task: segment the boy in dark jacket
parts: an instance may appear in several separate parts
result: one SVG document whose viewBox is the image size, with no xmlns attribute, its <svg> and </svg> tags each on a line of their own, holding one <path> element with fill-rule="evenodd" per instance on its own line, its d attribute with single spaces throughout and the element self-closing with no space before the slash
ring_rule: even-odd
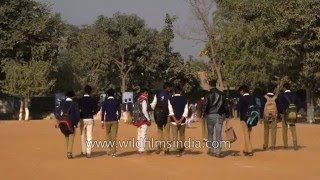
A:
<svg viewBox="0 0 320 180">
<path fill-rule="evenodd" d="M 93 116 L 98 113 L 98 104 L 97 100 L 93 97 L 91 97 L 92 90 L 92 86 L 86 85 L 84 89 L 85 93 L 84 96 L 80 98 L 79 103 L 79 107 L 81 119 L 80 123 L 81 137 L 81 143 L 82 151 L 81 155 L 86 155 L 88 159 L 89 158 L 91 157 L 91 147 L 90 147 L 86 145 L 91 143 L 85 143 L 92 141 L 92 137 L 94 122 Z"/>
<path fill-rule="evenodd" d="M 210 91 L 207 95 L 205 99 L 205 103 L 203 107 L 203 110 L 202 117 L 206 116 L 207 118 L 207 133 L 208 141 L 207 143 L 209 148 L 208 150 L 208 154 L 210 155 L 214 155 L 219 158 L 222 158 L 221 149 L 221 144 L 222 136 L 221 138 L 223 122 L 225 119 L 227 111 L 226 106 L 226 100 L 224 95 L 221 91 L 216 88 L 216 84 L 217 84 L 216 80 L 213 80 L 208 83 L 212 87 Z M 218 147 L 213 147 L 213 142 L 214 144 L 213 138 L 214 130 L 215 132 L 215 138 L 218 143 Z"/>
<path fill-rule="evenodd" d="M 279 107 L 279 113 L 281 114 L 282 118 L 282 129 L 284 148 L 287 149 L 288 147 L 288 139 L 287 132 L 288 128 L 289 128 L 292 134 L 292 138 L 293 142 L 294 150 L 298 150 L 297 136 L 295 123 L 293 124 L 287 125 L 285 117 L 286 110 L 288 109 L 289 105 L 291 102 L 295 104 L 298 109 L 299 109 L 299 100 L 296 94 L 291 91 L 291 86 L 289 83 L 285 83 L 283 87 L 284 92 L 282 95 L 278 97 Z"/>
<path fill-rule="evenodd" d="M 169 115 L 171 119 L 171 121 L 172 137 L 174 142 L 174 146 L 176 149 L 177 153 L 177 157 L 180 157 L 184 151 L 185 147 L 184 148 L 185 139 L 185 135 L 186 119 L 188 115 L 188 102 L 186 97 L 182 95 L 181 96 L 182 90 L 179 86 L 175 89 L 175 93 L 174 96 L 170 98 L 168 103 Z"/>
<path fill-rule="evenodd" d="M 169 153 L 169 149 L 167 146 L 167 144 L 170 139 L 170 120 L 168 116 L 169 115 L 168 104 L 168 99 L 172 96 L 171 92 L 172 88 L 171 84 L 167 82 L 168 83 L 165 83 L 162 90 L 156 93 L 151 104 L 151 107 L 154 111 L 154 116 L 155 122 L 157 125 L 157 149 L 155 153 L 160 154 L 161 150 L 164 150 L 164 153 L 167 154 Z"/>
<path fill-rule="evenodd" d="M 255 104 L 255 102 L 253 96 L 249 94 L 249 87 L 245 85 L 244 85 L 239 88 L 240 96 L 241 94 L 237 108 L 239 112 L 240 116 L 241 125 L 243 130 L 245 143 L 245 147 L 243 152 L 245 156 L 253 156 L 251 140 L 251 135 L 252 127 L 248 127 L 246 123 L 249 106 Z"/>
<path fill-rule="evenodd" d="M 119 101 L 114 97 L 115 93 L 114 89 L 109 89 L 107 92 L 108 97 L 104 102 L 102 105 L 101 121 L 101 125 L 102 129 L 106 129 L 106 140 L 112 143 L 111 152 L 112 157 L 116 157 L 116 140 L 118 129 L 118 120 L 120 119 L 121 111 L 121 105 Z"/>
<path fill-rule="evenodd" d="M 60 105 L 56 108 L 55 113 L 56 118 L 59 120 L 63 119 L 64 114 L 65 115 L 68 115 L 69 118 L 68 119 L 73 129 L 73 133 L 69 135 L 65 136 L 67 149 L 67 158 L 69 159 L 73 158 L 72 154 L 73 150 L 73 146 L 75 134 L 75 128 L 77 128 L 78 123 L 80 119 L 80 114 L 79 110 L 78 105 L 77 103 L 73 102 L 74 92 L 72 91 L 70 91 L 66 93 L 66 97 L 65 101 L 62 101 Z"/>
</svg>

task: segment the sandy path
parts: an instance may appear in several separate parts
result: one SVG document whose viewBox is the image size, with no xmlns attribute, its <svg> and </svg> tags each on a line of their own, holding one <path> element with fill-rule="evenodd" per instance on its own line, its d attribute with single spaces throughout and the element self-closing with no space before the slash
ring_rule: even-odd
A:
<svg viewBox="0 0 320 180">
<path fill-rule="evenodd" d="M 255 128 L 253 134 L 253 145 L 256 152 L 254 157 L 234 156 L 228 156 L 222 159 L 219 159 L 206 155 L 206 149 L 189 149 L 184 156 L 179 158 L 172 155 L 166 156 L 162 154 L 157 155 L 151 151 L 145 155 L 137 155 L 134 148 L 120 149 L 120 157 L 114 158 L 106 155 L 105 150 L 97 148 L 93 149 L 93 158 L 90 159 L 79 157 L 69 160 L 65 156 L 64 138 L 60 133 L 58 129 L 53 128 L 54 122 L 50 120 L 44 120 L 40 121 L 21 122 L 13 121 L 0 121 L 0 135 L 1 139 L 0 158 L 0 180 L 30 179 L 31 180 L 43 179 L 50 180 L 58 179 L 62 180 L 67 178 L 78 179 L 138 179 L 213 179 L 218 178 L 219 180 L 228 179 L 232 180 L 237 179 L 257 179 L 261 180 L 278 179 L 289 179 L 320 180 L 320 125 L 298 124 L 298 136 L 299 144 L 303 147 L 298 151 L 279 149 L 275 151 L 271 151 L 261 152 L 263 136 L 263 126 L 260 125 Z M 119 139 L 123 140 L 127 140 L 136 136 L 136 128 L 122 123 L 119 128 Z M 234 151 L 241 151 L 243 139 L 239 121 L 233 121 L 233 125 L 237 133 L 239 138 L 237 142 L 233 144 L 231 149 L 225 150 L 229 154 Z M 194 123 L 192 128 L 186 130 L 186 136 L 195 139 L 201 140 L 200 136 L 201 132 L 200 123 Z M 104 130 L 101 129 L 97 121 L 94 131 L 94 140 L 104 140 Z M 74 147 L 74 156 L 80 154 L 80 139 L 78 130 Z M 148 135 L 152 137 L 156 135 L 156 128 L 154 123 L 148 131 Z M 279 122 L 277 145 L 282 146 L 281 130 Z M 291 142 L 290 131 L 289 132 L 289 142 Z"/>
</svg>

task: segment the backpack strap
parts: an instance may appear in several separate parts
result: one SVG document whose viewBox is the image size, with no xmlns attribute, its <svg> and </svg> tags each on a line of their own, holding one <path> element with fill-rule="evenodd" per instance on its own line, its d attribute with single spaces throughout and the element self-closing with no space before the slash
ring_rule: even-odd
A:
<svg viewBox="0 0 320 180">
<path fill-rule="evenodd" d="M 263 96 L 265 97 L 267 101 L 270 100 L 275 101 L 277 97 L 276 96 L 270 97 L 267 95 Z"/>
<path fill-rule="evenodd" d="M 66 115 L 69 115 L 69 113 L 73 105 L 73 102 L 71 102 L 71 104 L 66 113 L 67 114 L 64 114 L 64 111 L 63 114 Z"/>
<path fill-rule="evenodd" d="M 290 99 L 288 95 L 284 94 L 285 99 L 286 99 L 289 104 L 294 104 L 295 100 L 295 96 L 294 95 L 292 101 L 290 101 Z"/>
</svg>

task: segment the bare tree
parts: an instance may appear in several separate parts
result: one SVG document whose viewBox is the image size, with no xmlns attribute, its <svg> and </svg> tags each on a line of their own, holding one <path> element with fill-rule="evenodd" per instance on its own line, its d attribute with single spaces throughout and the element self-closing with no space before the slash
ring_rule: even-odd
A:
<svg viewBox="0 0 320 180">
<path fill-rule="evenodd" d="M 192 40 L 205 43 L 208 45 L 209 52 L 204 53 L 210 58 L 210 63 L 211 69 L 215 74 L 217 76 L 218 88 L 222 90 L 224 89 L 224 84 L 221 73 L 219 65 L 216 60 L 215 55 L 216 51 L 215 50 L 214 43 L 215 39 L 213 29 L 213 15 L 215 7 L 215 1 L 213 0 L 186 0 L 186 1 L 189 5 L 189 7 L 193 17 L 194 26 L 190 29 L 191 34 L 187 34 L 184 32 L 178 31 L 177 34 L 183 38 L 185 39 Z"/>
</svg>

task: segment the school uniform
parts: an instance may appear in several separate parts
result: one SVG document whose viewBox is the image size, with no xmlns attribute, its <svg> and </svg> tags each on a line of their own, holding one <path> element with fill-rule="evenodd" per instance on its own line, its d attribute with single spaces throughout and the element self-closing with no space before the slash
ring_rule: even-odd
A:
<svg viewBox="0 0 320 180">
<path fill-rule="evenodd" d="M 174 143 L 174 147 L 178 152 L 182 152 L 185 148 L 184 146 L 185 138 L 185 125 L 186 119 L 188 115 L 188 102 L 186 97 L 179 94 L 175 94 L 174 96 L 169 99 L 168 106 L 169 112 L 169 116 L 173 117 L 173 116 L 178 120 L 183 119 L 182 123 L 179 125 L 177 125 L 173 118 L 171 118 L 171 122 L 172 136 Z"/>
<path fill-rule="evenodd" d="M 157 142 L 166 141 L 166 142 L 170 141 L 170 119 L 168 115 L 169 115 L 168 102 L 169 98 L 173 96 L 172 95 L 171 93 L 165 90 L 162 90 L 157 92 L 154 96 L 152 103 L 150 104 L 152 109 L 154 110 L 154 116 L 155 122 L 157 125 Z M 169 151 L 169 148 L 167 147 L 167 143 L 158 143 L 156 144 L 158 152 L 162 149 L 165 151 Z"/>
<path fill-rule="evenodd" d="M 290 90 L 286 90 L 285 92 L 278 97 L 279 107 L 279 112 L 282 116 L 282 127 L 283 143 L 285 148 L 289 147 L 288 146 L 288 137 L 287 132 L 289 127 L 290 130 L 292 135 L 293 144 L 295 149 L 299 148 L 298 147 L 297 136 L 296 130 L 296 126 L 295 125 L 291 125 L 289 126 L 286 124 L 285 113 L 289 106 L 290 102 L 288 102 L 287 98 L 295 104 L 298 110 L 300 104 L 299 100 L 295 93 L 291 92 Z"/>
<path fill-rule="evenodd" d="M 277 125 L 277 115 L 274 117 L 269 117 L 263 116 L 264 130 L 264 141 L 263 148 L 266 150 L 269 144 L 269 131 L 271 131 L 271 149 L 275 148 L 276 143 Z M 277 100 L 274 94 L 272 93 L 267 93 L 262 100 L 262 109 L 261 114 L 264 115 L 264 109 L 268 98 L 273 99 L 275 99 L 277 107 L 277 111 L 279 111 Z"/>
<path fill-rule="evenodd" d="M 101 122 L 105 124 L 106 133 L 106 137 L 107 141 L 109 141 L 113 143 L 113 145 L 110 149 L 112 155 L 115 155 L 116 151 L 116 140 L 118 129 L 118 120 L 120 119 L 121 111 L 121 106 L 119 101 L 112 96 L 109 96 L 104 102 L 102 105 Z"/>
<path fill-rule="evenodd" d="M 137 123 L 136 125 L 137 127 L 137 134 L 138 152 L 141 152 L 139 153 L 145 152 L 145 141 L 146 141 L 148 125 L 150 125 L 151 122 L 149 114 L 148 109 L 147 97 L 146 97 L 142 95 L 138 98 L 137 102 L 138 100 L 142 112 L 141 113 L 141 117 Z"/>
<path fill-rule="evenodd" d="M 90 155 L 91 153 L 91 147 L 87 146 L 87 143 L 85 142 L 89 142 L 92 141 L 92 134 L 94 125 L 94 121 L 93 116 L 98 113 L 98 103 L 96 99 L 87 94 L 85 94 L 79 101 L 79 107 L 81 119 L 80 123 L 81 139 L 81 144 L 82 154 L 86 154 Z"/>
<path fill-rule="evenodd" d="M 240 97 L 239 102 L 237 108 L 239 112 L 240 116 L 240 120 L 243 131 L 244 137 L 245 146 L 244 151 L 247 153 L 252 153 L 252 149 L 251 136 L 252 127 L 248 127 L 246 123 L 247 118 L 247 114 L 249 109 L 250 104 L 254 104 L 254 100 L 252 96 L 248 93 L 245 93 L 244 95 Z"/>
<path fill-rule="evenodd" d="M 65 136 L 67 149 L 67 153 L 72 155 L 73 149 L 74 140 L 75 134 L 75 128 L 77 127 L 78 123 L 80 120 L 80 115 L 79 108 L 77 103 L 73 102 L 71 98 L 66 98 L 66 100 L 61 102 L 60 106 L 57 107 L 55 111 L 55 115 L 58 120 L 60 120 L 63 118 L 63 114 L 66 113 L 68 113 L 69 120 L 72 127 L 74 133 L 67 136 Z"/>
</svg>

